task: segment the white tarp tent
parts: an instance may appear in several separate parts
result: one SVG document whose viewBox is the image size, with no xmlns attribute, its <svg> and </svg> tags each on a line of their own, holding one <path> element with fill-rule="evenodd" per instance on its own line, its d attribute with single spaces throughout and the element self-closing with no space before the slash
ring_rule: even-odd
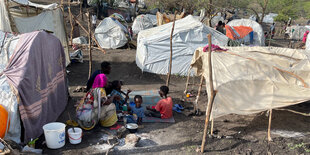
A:
<svg viewBox="0 0 310 155">
<path fill-rule="evenodd" d="M 305 26 L 300 26 L 292 25 L 294 26 L 287 27 L 286 32 L 288 34 L 289 34 L 290 39 L 297 40 L 302 40 L 303 38 L 304 33 L 308 30 L 310 31 L 310 28 Z"/>
<path fill-rule="evenodd" d="M 0 30 L 6 32 L 11 32 L 15 31 L 14 29 L 20 33 L 25 33 L 43 29 L 45 30 L 52 31 L 55 36 L 59 39 L 64 47 L 65 52 L 66 56 L 66 66 L 70 63 L 69 53 L 67 41 L 64 24 L 62 10 L 58 8 L 56 3 L 48 5 L 44 5 L 33 3 L 27 0 L 13 0 L 16 2 L 10 2 L 8 7 L 10 12 L 6 9 L 6 4 L 4 1 L 0 1 L 0 15 L 1 19 L 0 26 Z M 16 10 L 16 8 L 10 8 L 12 6 L 20 5 L 18 4 L 23 5 L 29 5 L 27 6 L 43 9 L 42 13 L 37 14 L 33 12 L 29 9 L 29 18 L 25 10 Z M 9 19 L 9 18 L 9 12 L 12 18 L 12 24 Z"/>
<path fill-rule="evenodd" d="M 228 47 L 228 51 L 212 52 L 212 62 L 213 80 L 214 88 L 217 92 L 214 100 L 214 104 L 211 115 L 215 118 L 230 114 L 235 114 L 246 115 L 256 113 L 270 109 L 284 107 L 310 100 L 310 55 L 305 50 L 301 50 L 273 47 Z M 202 48 L 198 48 L 195 52 L 191 63 L 198 76 L 203 75 L 206 81 L 207 91 L 210 93 L 208 65 L 208 52 L 203 52 Z"/>
<path fill-rule="evenodd" d="M 221 46 L 226 46 L 228 42 L 228 37 L 217 31 L 212 28 L 206 26 L 194 18 L 194 17 L 190 15 L 186 17 L 175 22 L 175 27 L 172 40 L 173 44 L 172 74 L 186 75 L 189 68 L 193 53 L 195 49 L 202 46 L 206 46 L 208 43 L 207 34 L 212 34 L 212 43 Z M 173 22 L 167 24 L 141 31 L 138 35 L 137 42 L 136 62 L 138 67 L 143 71 L 159 74 L 166 74 L 168 70 L 170 55 L 170 36 Z"/>
<path fill-rule="evenodd" d="M 309 53 L 310 51 L 310 35 L 308 34 L 306 42 L 306 49 Z"/>
<path fill-rule="evenodd" d="M 119 22 L 117 20 L 110 17 L 108 17 L 101 21 L 99 25 L 96 27 L 95 32 L 95 37 L 102 48 L 111 49 L 115 49 L 124 46 L 128 41 L 128 39 L 126 37 L 126 33 L 128 33 L 128 32 L 125 26 L 124 26 Z"/>
<path fill-rule="evenodd" d="M 153 24 L 151 19 L 146 15 L 140 15 L 136 17 L 134 21 L 132 26 L 132 30 L 134 34 L 137 34 L 142 30 L 148 29 L 153 27 Z M 157 21 L 156 22 L 157 24 Z"/>
<path fill-rule="evenodd" d="M 278 14 L 274 13 L 270 13 L 266 15 L 265 14 L 263 21 L 265 23 L 271 24 L 274 23 L 274 18 L 278 16 Z M 256 16 L 254 15 L 252 15 L 248 18 L 251 20 L 256 21 Z M 260 12 L 259 16 L 261 19 L 262 14 Z"/>
<path fill-rule="evenodd" d="M 226 25 L 233 26 L 247 26 L 252 28 L 253 30 L 254 36 L 254 40 L 253 45 L 260 46 L 265 46 L 265 39 L 264 32 L 262 26 L 258 23 L 249 19 L 236 19 L 231 21 Z"/>
</svg>

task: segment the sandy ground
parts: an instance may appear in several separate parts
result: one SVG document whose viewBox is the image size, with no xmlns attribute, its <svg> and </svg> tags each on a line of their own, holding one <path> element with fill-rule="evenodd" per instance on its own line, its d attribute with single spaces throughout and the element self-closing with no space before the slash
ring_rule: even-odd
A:
<svg viewBox="0 0 310 155">
<path fill-rule="evenodd" d="M 272 142 L 267 142 L 267 136 L 268 118 L 266 112 L 246 116 L 236 115 L 230 115 L 219 118 L 214 121 L 214 136 L 209 135 L 207 139 L 206 153 L 211 154 L 310 154 L 310 119 L 307 117 L 283 111 L 274 111 L 272 119 Z M 124 147 L 122 143 L 111 150 L 110 154 L 197 154 L 196 150 L 201 144 L 205 119 L 205 115 L 197 116 L 188 116 L 184 114 L 187 111 L 190 111 L 193 107 L 192 103 L 193 99 L 182 101 L 186 78 L 178 76 L 172 76 L 170 87 L 170 94 L 173 98 L 174 103 L 178 103 L 187 108 L 183 114 L 174 113 L 176 123 L 145 123 L 143 129 L 139 129 L 137 134 L 141 139 L 137 146 L 133 148 Z M 124 90 L 128 89 L 137 90 L 154 90 L 165 84 L 166 76 L 148 73 L 144 73 L 135 65 L 135 49 L 119 49 L 115 50 L 107 50 L 106 54 L 96 50 L 93 51 L 93 69 L 99 69 L 101 61 L 109 61 L 112 65 L 112 71 L 108 78 L 110 80 L 117 80 L 121 79 L 125 81 Z M 92 131 L 84 131 L 82 143 L 77 145 L 72 145 L 66 139 L 66 144 L 63 148 L 55 150 L 48 149 L 45 145 L 43 148 L 45 154 L 104 154 L 110 146 L 103 139 L 111 137 L 106 134 L 107 129 L 97 125 Z M 72 64 L 66 69 L 71 72 L 68 74 L 70 95 L 72 98 L 68 103 L 67 107 L 63 114 L 59 117 L 58 121 L 65 122 L 68 118 L 67 111 L 73 116 L 75 109 L 74 105 L 83 97 L 84 93 L 75 93 L 72 91 L 79 86 L 83 86 L 87 83 L 89 60 L 87 50 L 84 50 L 84 63 L 76 63 Z M 309 103 L 304 103 L 289 108 L 309 113 L 310 107 Z M 287 47 L 288 42 L 279 37 L 270 45 L 277 46 Z M 199 102 L 201 111 L 205 111 L 207 101 L 206 94 L 204 92 Z M 197 91 L 197 86 L 189 86 L 190 90 Z M 74 12 L 78 12 L 77 8 L 72 7 Z M 192 81 L 199 82 L 198 78 L 191 80 Z M 68 22 L 67 29 L 70 29 Z M 85 26 L 88 24 L 84 21 Z"/>
</svg>

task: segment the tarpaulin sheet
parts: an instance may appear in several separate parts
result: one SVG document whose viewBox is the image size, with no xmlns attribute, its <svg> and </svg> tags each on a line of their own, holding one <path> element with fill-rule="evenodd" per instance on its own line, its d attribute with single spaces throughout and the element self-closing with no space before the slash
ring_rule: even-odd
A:
<svg viewBox="0 0 310 155">
<path fill-rule="evenodd" d="M 176 21 L 172 41 L 173 56 L 172 65 L 172 74 L 186 75 L 188 71 L 193 54 L 196 48 L 204 46 L 208 44 L 207 34 L 212 34 L 212 44 L 223 46 L 226 46 L 228 42 L 228 37 L 212 28 L 206 26 L 192 16 L 190 15 L 182 19 Z M 170 38 L 172 26 L 173 22 L 145 30 L 139 32 L 137 40 L 137 44 L 136 61 L 138 67 L 143 71 L 159 74 L 167 74 L 168 70 L 169 63 L 170 57 Z"/>
<path fill-rule="evenodd" d="M 24 139 L 26 143 L 32 138 L 34 139 L 40 136 L 43 132 L 42 126 L 48 123 L 55 121 L 65 108 L 67 103 L 67 97 L 68 93 L 67 91 L 65 63 L 65 55 L 60 41 L 54 36 L 45 32 L 35 31 L 36 32 L 26 33 L 20 35 L 13 53 L 10 57 L 9 61 L 4 70 L 0 72 L 1 80 L 4 76 L 7 82 L 15 92 L 13 97 L 9 92 L 6 98 L 0 98 L 1 103 L 7 101 L 14 106 L 18 105 L 18 111 L 11 110 L 10 113 L 13 112 L 15 117 L 19 115 L 23 123 L 25 130 Z M 18 97 L 18 103 L 15 102 L 14 97 Z M 17 124 L 15 122 L 12 127 Z"/>
<path fill-rule="evenodd" d="M 100 23 L 95 30 L 95 31 L 94 35 L 100 46 L 101 47 L 107 49 L 115 49 L 124 46 L 127 42 L 126 33 L 128 32 L 126 27 L 122 25 L 119 21 L 110 17 L 108 17 L 101 21 Z"/>
<path fill-rule="evenodd" d="M 216 52 L 212 52 L 212 69 L 214 89 L 217 91 L 214 101 L 214 105 L 212 111 L 213 118 L 215 118 L 229 114 L 237 114 L 244 115 L 256 113 L 270 109 L 288 106 L 310 100 L 310 63 L 309 54 L 303 50 L 290 49 L 273 47 L 229 47 L 227 51 Z M 207 91 L 210 92 L 208 62 L 208 52 L 203 52 L 203 48 L 198 48 L 195 52 L 191 63 L 197 75 L 203 75 L 206 80 Z"/>
</svg>

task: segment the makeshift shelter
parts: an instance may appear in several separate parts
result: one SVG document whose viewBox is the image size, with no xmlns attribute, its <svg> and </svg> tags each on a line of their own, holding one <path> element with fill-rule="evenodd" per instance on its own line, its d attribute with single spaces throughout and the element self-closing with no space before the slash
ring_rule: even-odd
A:
<svg viewBox="0 0 310 155">
<path fill-rule="evenodd" d="M 243 44 L 248 45 L 253 44 L 254 34 L 253 29 L 251 27 L 243 26 L 233 26 L 225 25 L 226 31 L 226 36 L 229 38 L 233 40 L 236 40 Z"/>
<path fill-rule="evenodd" d="M 270 13 L 266 15 L 265 14 L 263 21 L 265 23 L 271 24 L 274 23 L 274 18 L 278 16 L 278 14 L 274 13 Z M 252 15 L 248 18 L 251 20 L 256 21 L 257 19 L 255 15 Z M 261 19 L 262 14 L 260 14 L 262 13 L 258 14 Z"/>
<path fill-rule="evenodd" d="M 309 32 L 310 30 L 310 28 L 305 26 L 300 26 L 292 25 L 294 26 L 287 27 L 286 32 L 286 34 L 288 34 L 290 39 L 297 40 L 302 40 L 303 38 L 304 33 L 308 30 Z"/>
<path fill-rule="evenodd" d="M 246 115 L 260 112 L 272 109 L 284 107 L 310 100 L 310 65 L 309 54 L 302 50 L 273 47 L 228 47 L 226 51 L 212 51 L 212 69 L 214 90 L 217 90 L 211 114 L 212 118 L 217 118 L 229 114 L 233 114 Z M 210 91 L 208 66 L 208 52 L 203 52 L 203 48 L 198 48 L 194 54 L 191 64 L 197 76 L 201 76 L 205 77 L 208 96 Z"/>
<path fill-rule="evenodd" d="M 190 15 L 182 19 L 176 21 L 172 40 L 173 44 L 172 47 L 173 51 L 172 66 L 172 74 L 186 75 L 189 68 L 193 53 L 196 48 L 207 45 L 208 43 L 207 34 L 212 34 L 212 42 L 217 45 L 222 46 L 226 46 L 228 42 L 228 37 L 219 32 L 212 28 L 206 26 L 199 21 L 194 18 L 194 17 Z M 169 63 L 170 57 L 170 36 L 173 22 L 167 24 L 145 30 L 142 31 L 138 34 L 137 43 L 136 62 L 138 67 L 143 71 L 159 74 L 167 74 L 168 70 Z"/>
<path fill-rule="evenodd" d="M 132 30 L 134 34 L 137 34 L 142 30 L 148 29 L 153 27 L 153 24 L 151 19 L 146 15 L 140 15 L 136 17 L 134 21 L 132 26 Z"/>
<path fill-rule="evenodd" d="M 1 46 L 0 57 L 0 103 L 8 112 L 9 116 L 8 121 L 9 127 L 6 131 L 5 139 L 10 139 L 18 143 L 20 142 L 21 134 L 21 130 L 20 121 L 22 121 L 24 129 L 24 142 L 28 143 L 32 137 L 34 139 L 40 136 L 43 132 L 42 126 L 50 122 L 56 121 L 67 105 L 68 92 L 66 80 L 65 55 L 61 42 L 55 36 L 43 31 L 36 31 L 15 36 L 11 34 L 0 31 L 0 42 Z"/>
<path fill-rule="evenodd" d="M 307 36 L 306 45 L 306 49 L 309 53 L 310 51 L 310 35 Z"/>
<path fill-rule="evenodd" d="M 117 20 L 113 18 L 109 17 L 101 21 L 97 27 L 96 27 L 94 35 L 99 44 L 102 48 L 111 49 L 115 49 L 124 46 L 128 41 L 127 37 L 126 39 L 126 34 L 128 33 L 127 28 L 123 25 Z"/>
<path fill-rule="evenodd" d="M 0 26 L 0 30 L 6 32 L 10 32 L 25 33 L 44 29 L 52 32 L 56 37 L 60 39 L 65 51 L 65 55 L 66 65 L 70 63 L 69 53 L 67 39 L 64 25 L 63 14 L 60 7 L 55 3 L 48 5 L 44 5 L 33 3 L 27 0 L 12 0 L 14 1 L 0 0 L 0 15 L 1 19 Z"/>
<path fill-rule="evenodd" d="M 265 39 L 264 32 L 262 26 L 258 23 L 254 21 L 247 19 L 236 19 L 231 21 L 226 25 L 233 26 L 242 26 L 251 27 L 253 30 L 253 45 L 258 46 L 265 46 Z"/>
</svg>

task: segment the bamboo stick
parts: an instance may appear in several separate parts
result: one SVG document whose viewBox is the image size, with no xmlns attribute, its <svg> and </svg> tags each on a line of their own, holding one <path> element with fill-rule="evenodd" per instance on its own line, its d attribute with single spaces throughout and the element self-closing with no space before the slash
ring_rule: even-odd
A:
<svg viewBox="0 0 310 155">
<path fill-rule="evenodd" d="M 170 54 L 169 69 L 167 78 L 166 85 L 167 86 L 169 87 L 171 73 L 172 67 L 172 53 L 173 55 L 172 46 L 172 41 L 173 33 L 175 25 L 175 21 L 177 12 L 176 10 L 174 14 L 174 19 L 171 32 L 170 39 Z"/>
<path fill-rule="evenodd" d="M 271 127 L 272 113 L 272 109 L 270 109 L 269 112 L 269 119 L 268 132 L 268 141 L 272 141 L 271 135 L 270 131 Z"/>
<path fill-rule="evenodd" d="M 73 17 L 73 21 L 74 19 L 75 21 L 82 29 L 88 36 L 89 34 L 88 30 L 86 30 L 82 24 L 78 21 L 79 20 L 75 18 L 77 17 L 71 16 Z M 106 51 L 105 50 L 101 48 L 98 42 L 95 38 L 93 34 L 92 37 L 93 41 L 94 40 L 100 51 L 103 51 L 101 52 L 106 53 Z"/>
<path fill-rule="evenodd" d="M 88 16 L 89 14 L 88 19 L 88 32 L 89 36 L 88 34 L 89 42 L 89 73 L 88 80 L 91 76 L 92 72 L 92 53 L 91 48 L 92 44 L 91 29 L 91 24 L 89 23 L 91 23 L 90 19 L 91 21 L 89 10 L 88 12 Z"/>
<path fill-rule="evenodd" d="M 210 98 L 208 100 L 208 104 L 206 112 L 205 126 L 204 129 L 203 138 L 201 146 L 201 152 L 205 152 L 204 151 L 206 140 L 207 134 L 207 130 L 210 117 L 210 115 L 212 108 L 215 95 L 216 95 L 214 90 L 213 83 L 212 70 L 211 55 L 212 50 L 211 49 L 212 44 L 211 39 L 211 34 L 208 34 L 209 46 L 208 60 L 209 76 L 210 92 Z"/>
<path fill-rule="evenodd" d="M 202 87 L 203 83 L 204 76 L 202 75 L 201 74 L 200 84 L 199 85 L 198 92 L 195 102 L 194 107 L 194 111 L 197 112 L 199 111 L 197 111 L 198 109 L 198 101 L 200 97 Z"/>
</svg>

